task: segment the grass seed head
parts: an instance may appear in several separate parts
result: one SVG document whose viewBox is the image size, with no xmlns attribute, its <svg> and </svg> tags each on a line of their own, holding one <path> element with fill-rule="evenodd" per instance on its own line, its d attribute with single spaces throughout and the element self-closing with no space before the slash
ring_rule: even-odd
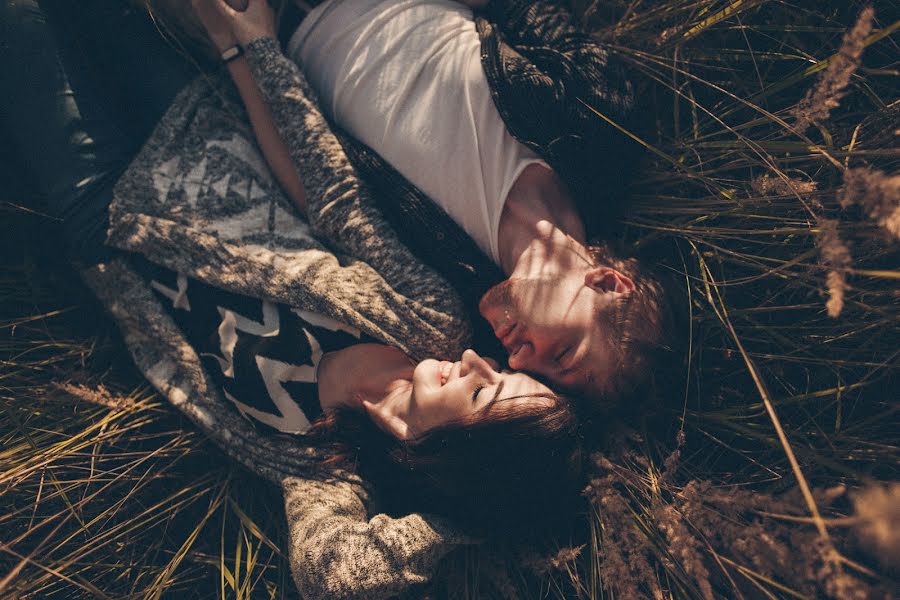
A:
<svg viewBox="0 0 900 600">
<path fill-rule="evenodd" d="M 896 240 L 900 240 L 900 175 L 887 175 L 882 171 L 866 167 L 847 169 L 844 175 L 844 185 L 839 191 L 839 200 L 842 207 L 846 208 L 852 205 L 857 205 L 863 208 L 867 215 L 887 232 Z"/>
<path fill-rule="evenodd" d="M 845 292 L 849 287 L 846 281 L 847 272 L 852 265 L 852 259 L 849 249 L 840 236 L 838 230 L 838 221 L 833 219 L 818 218 L 819 234 L 817 240 L 822 266 L 827 269 L 826 284 L 829 297 L 826 306 L 829 316 L 836 319 L 843 311 Z"/>
<path fill-rule="evenodd" d="M 845 95 L 852 76 L 859 67 L 866 37 L 871 33 L 874 20 L 874 10 L 870 5 L 862 11 L 852 29 L 845 34 L 842 44 L 837 54 L 819 77 L 816 83 L 792 111 L 795 121 L 795 127 L 798 132 L 803 132 L 813 124 L 826 121 Z"/>
<path fill-rule="evenodd" d="M 857 537 L 864 548 L 885 566 L 895 569 L 900 569 L 900 482 L 886 485 L 873 484 L 852 496 L 856 519 L 855 530 Z"/>
</svg>

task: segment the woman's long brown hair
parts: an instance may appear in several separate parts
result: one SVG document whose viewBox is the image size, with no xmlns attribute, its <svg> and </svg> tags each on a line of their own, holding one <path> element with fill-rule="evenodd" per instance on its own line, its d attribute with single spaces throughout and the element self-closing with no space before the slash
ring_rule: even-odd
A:
<svg viewBox="0 0 900 600">
<path fill-rule="evenodd" d="M 332 412 L 316 422 L 308 434 L 318 443 L 330 446 L 334 453 L 332 464 L 355 468 L 376 485 L 378 494 L 392 512 L 425 511 L 445 515 L 479 532 L 517 538 L 546 531 L 568 521 L 579 504 L 585 454 L 583 428 L 571 399 L 554 396 L 540 396 L 550 402 L 515 403 L 513 398 L 497 401 L 469 417 L 434 429 L 411 441 L 400 441 L 378 429 L 365 414 L 349 411 Z"/>
</svg>

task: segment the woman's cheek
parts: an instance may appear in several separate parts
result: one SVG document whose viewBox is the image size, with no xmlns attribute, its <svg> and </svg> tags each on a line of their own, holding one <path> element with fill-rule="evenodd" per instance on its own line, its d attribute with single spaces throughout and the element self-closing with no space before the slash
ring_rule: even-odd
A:
<svg viewBox="0 0 900 600">
<path fill-rule="evenodd" d="M 452 400 L 453 395 L 452 383 L 444 386 L 430 397 L 431 402 L 426 409 L 427 413 L 426 418 L 436 424 L 442 424 L 449 420 L 448 415 L 452 406 Z"/>
</svg>

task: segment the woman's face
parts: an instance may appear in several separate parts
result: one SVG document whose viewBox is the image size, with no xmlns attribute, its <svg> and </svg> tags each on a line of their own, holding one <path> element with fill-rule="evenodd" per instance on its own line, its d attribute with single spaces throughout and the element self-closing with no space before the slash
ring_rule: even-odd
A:
<svg viewBox="0 0 900 600">
<path fill-rule="evenodd" d="M 487 406 L 497 399 L 516 398 L 508 401 L 514 403 L 551 403 L 552 399 L 536 396 L 553 394 L 552 390 L 524 373 L 496 371 L 495 367 L 472 350 L 465 350 L 460 361 L 452 362 L 427 359 L 417 365 L 413 374 L 412 393 L 407 421 L 411 426 L 413 437 L 431 429 L 466 417 Z"/>
</svg>

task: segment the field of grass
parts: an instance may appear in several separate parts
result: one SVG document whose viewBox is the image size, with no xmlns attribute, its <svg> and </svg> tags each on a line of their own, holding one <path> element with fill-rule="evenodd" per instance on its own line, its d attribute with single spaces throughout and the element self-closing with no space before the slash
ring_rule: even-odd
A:
<svg viewBox="0 0 900 600">
<path fill-rule="evenodd" d="M 721 0 L 574 0 L 574 7 L 593 31 L 632 65 L 650 126 L 636 135 L 648 150 L 631 191 L 634 208 L 623 224 L 626 240 L 644 252 L 667 248 L 657 260 L 677 274 L 690 298 L 690 357 L 682 399 L 660 419 L 621 428 L 593 458 L 593 477 L 585 493 L 585 514 L 573 532 L 536 550 L 491 546 L 450 557 L 430 594 L 453 598 L 889 598 L 900 588 L 900 422 L 897 403 L 900 363 L 900 111 L 899 12 L 894 2 Z M 57 256 L 51 220 L 21 208 L 28 190 L 12 148 L 3 147 L 0 233 L 0 598 L 189 597 L 280 598 L 296 596 L 283 552 L 286 532 L 280 494 L 227 460 L 138 377 L 113 327 Z"/>
</svg>

